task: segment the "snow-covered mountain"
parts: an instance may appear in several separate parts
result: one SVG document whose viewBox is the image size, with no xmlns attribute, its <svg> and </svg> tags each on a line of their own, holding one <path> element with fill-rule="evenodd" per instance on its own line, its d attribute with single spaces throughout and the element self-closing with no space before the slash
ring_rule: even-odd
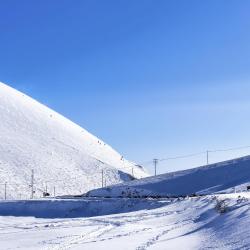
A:
<svg viewBox="0 0 250 250">
<path fill-rule="evenodd" d="M 231 193 L 237 191 L 245 191 L 250 184 L 250 156 L 247 156 L 231 160 L 196 168 L 150 177 L 124 183 L 101 189 L 97 189 L 89 192 L 86 196 L 103 196 L 118 197 L 127 196 L 131 197 L 144 196 L 176 196 L 198 194 L 208 194 L 221 192 L 224 193 Z"/>
<path fill-rule="evenodd" d="M 0 181 L 1 187 L 0 194 L 0 198 L 4 197 L 6 183 L 7 198 L 15 197 L 24 198 L 31 196 L 31 173 L 34 169 L 34 183 L 35 197 L 39 197 L 45 190 L 49 193 L 58 195 L 67 194 L 79 194 L 94 188 L 100 187 L 104 184 L 110 185 L 124 181 L 131 180 L 132 176 L 136 178 L 144 177 L 148 175 L 143 168 L 133 163 L 126 160 L 118 153 L 108 145 L 79 126 L 57 113 L 22 93 L 0 82 Z M 104 174 L 102 179 L 102 169 Z"/>
</svg>

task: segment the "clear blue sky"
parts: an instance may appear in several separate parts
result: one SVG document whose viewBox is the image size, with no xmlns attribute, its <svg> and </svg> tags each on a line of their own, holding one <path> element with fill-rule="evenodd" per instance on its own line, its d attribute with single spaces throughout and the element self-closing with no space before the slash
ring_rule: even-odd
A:
<svg viewBox="0 0 250 250">
<path fill-rule="evenodd" d="M 181 0 L 150 0 L 112 0 L 73 0 L 37 0 L 0 0 L 0 80 L 28 94 L 64 115 L 104 140 L 130 159 L 139 162 L 147 161 L 155 157 L 161 158 L 217 148 L 250 145 L 250 0 L 211 0 L 207 1 Z M 167 163 L 160 166 L 162 172 L 182 168 L 194 163 L 190 160 L 180 165 Z"/>
</svg>

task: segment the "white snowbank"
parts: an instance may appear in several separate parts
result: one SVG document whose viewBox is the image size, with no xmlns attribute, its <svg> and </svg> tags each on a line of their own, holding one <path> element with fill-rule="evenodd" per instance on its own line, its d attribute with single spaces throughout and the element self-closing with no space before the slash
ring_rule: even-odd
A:
<svg viewBox="0 0 250 250">
<path fill-rule="evenodd" d="M 25 216 L 43 218 L 61 218 L 88 217 L 106 215 L 111 214 L 128 212 L 146 209 L 153 209 L 162 206 L 172 201 L 168 200 L 162 200 L 160 201 L 144 199 L 143 200 L 135 199 L 105 199 L 86 198 L 84 199 L 50 199 L 28 200 L 2 201 L 0 203 L 0 216 Z"/>
<path fill-rule="evenodd" d="M 232 192 L 246 190 L 248 185 L 250 185 L 250 156 L 240 158 L 211 165 L 192 169 L 165 174 L 153 177 L 145 178 L 112 186 L 106 188 L 93 190 L 87 193 L 87 196 L 98 197 L 131 197 L 154 196 L 176 196 L 198 194 L 209 194 L 219 192 Z"/>
</svg>

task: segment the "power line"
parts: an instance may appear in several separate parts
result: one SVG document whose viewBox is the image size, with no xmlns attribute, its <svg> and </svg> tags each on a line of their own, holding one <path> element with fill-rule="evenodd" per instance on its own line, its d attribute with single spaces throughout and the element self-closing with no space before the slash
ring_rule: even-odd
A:
<svg viewBox="0 0 250 250">
<path fill-rule="evenodd" d="M 208 155 L 208 153 L 223 152 L 225 152 L 230 151 L 243 149 L 250 148 L 250 146 L 241 146 L 243 147 L 239 147 L 223 149 L 208 150 L 195 153 L 191 154 L 175 156 L 174 157 L 170 157 L 159 159 L 157 160 L 161 162 L 163 161 L 179 159 L 183 158 L 187 158 L 191 157 L 205 154 Z"/>
<path fill-rule="evenodd" d="M 205 152 L 206 154 L 206 151 L 202 151 L 202 152 L 195 153 L 186 155 L 181 155 L 173 157 L 171 157 L 160 159 L 158 160 L 161 161 L 174 160 L 176 159 L 187 158 L 195 156 L 204 154 Z"/>
<path fill-rule="evenodd" d="M 243 149 L 250 148 L 250 146 L 241 146 L 243 147 L 238 147 L 232 148 L 222 149 L 210 150 L 208 151 L 213 153 L 214 152 L 222 152 L 231 151 Z"/>
<path fill-rule="evenodd" d="M 236 147 L 221 149 L 217 149 L 198 152 L 192 154 L 180 155 L 172 157 L 169 157 L 157 159 L 157 158 L 153 159 L 154 169 L 154 173 L 156 176 L 158 168 L 157 170 L 157 168 L 159 163 L 162 162 L 170 160 L 181 159 L 192 157 L 200 155 L 206 155 L 206 163 L 209 164 L 209 159 L 210 153 L 222 152 L 235 151 L 233 150 L 249 149 L 250 147 L 250 146 L 242 146 L 240 147 Z M 106 178 L 105 173 L 113 169 L 126 170 L 128 170 L 127 173 L 131 173 L 132 171 L 132 176 L 134 175 L 136 171 L 140 170 L 134 166 L 142 166 L 146 164 L 151 163 L 152 165 L 152 160 L 138 164 L 134 163 L 125 161 L 126 165 L 122 167 L 107 169 L 108 165 L 107 163 L 99 161 L 102 165 L 102 166 L 97 165 L 99 166 L 98 173 L 101 172 L 102 178 L 102 187 L 106 186 Z M 43 181 L 39 178 L 40 179 L 38 182 L 38 177 L 34 178 L 34 170 L 32 170 L 31 173 L 31 179 L 30 183 L 26 183 L 31 189 L 31 198 L 33 198 L 35 188 L 36 189 L 38 189 L 38 185 L 41 186 L 41 184 L 46 184 L 45 186 L 45 190 L 47 190 L 47 183 L 54 183 L 53 185 L 54 197 L 55 195 L 55 191 L 56 185 L 55 183 L 60 182 L 64 182 L 66 183 L 71 180 L 75 180 L 75 181 L 80 178 L 79 176 L 71 178 L 59 179 L 51 179 Z M 7 193 L 8 191 L 8 195 L 11 189 L 12 189 L 11 186 L 15 186 L 18 189 L 26 188 L 26 184 L 13 183 L 9 182 L 3 182 L 5 183 L 0 183 L 1 186 L 4 186 L 4 197 L 6 200 Z M 69 185 L 63 186 L 66 187 L 70 187 Z M 70 186 L 75 188 L 75 185 Z"/>
</svg>

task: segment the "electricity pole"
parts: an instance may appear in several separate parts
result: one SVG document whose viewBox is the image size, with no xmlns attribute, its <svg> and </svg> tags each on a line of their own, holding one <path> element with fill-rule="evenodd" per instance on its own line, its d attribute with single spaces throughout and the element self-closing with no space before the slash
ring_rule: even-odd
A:
<svg viewBox="0 0 250 250">
<path fill-rule="evenodd" d="M 5 201 L 7 198 L 7 182 L 5 182 Z"/>
<path fill-rule="evenodd" d="M 158 159 L 153 159 L 154 166 L 155 176 L 157 175 L 157 169 Z"/>
<path fill-rule="evenodd" d="M 102 170 L 102 189 L 104 186 L 104 170 Z"/>
<path fill-rule="evenodd" d="M 31 199 L 33 199 L 34 193 L 34 171 L 32 168 L 31 179 Z"/>
</svg>

